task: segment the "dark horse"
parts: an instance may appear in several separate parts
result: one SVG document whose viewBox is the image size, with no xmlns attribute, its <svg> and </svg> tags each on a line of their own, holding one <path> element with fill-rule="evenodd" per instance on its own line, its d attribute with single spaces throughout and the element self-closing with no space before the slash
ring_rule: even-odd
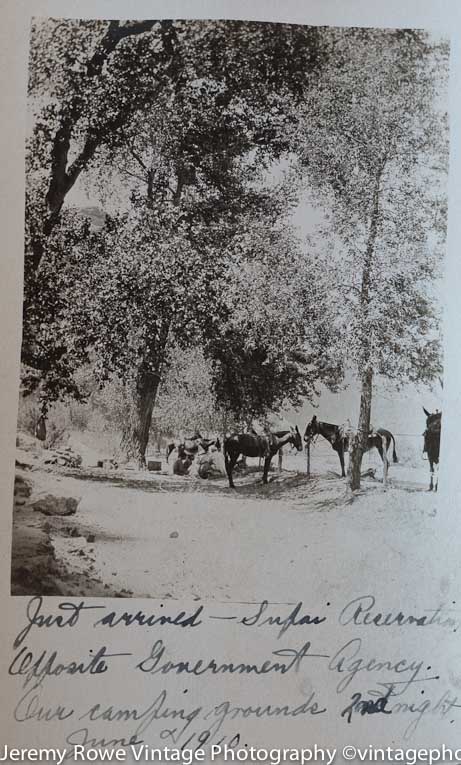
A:
<svg viewBox="0 0 461 765">
<path fill-rule="evenodd" d="M 189 438 L 184 439 L 184 441 L 180 442 L 179 441 L 168 444 L 166 451 L 166 459 L 167 463 L 172 452 L 177 449 L 179 458 L 189 454 L 193 458 L 198 453 L 200 448 L 203 452 L 207 453 L 210 446 L 215 446 L 220 452 L 221 448 L 221 443 L 219 438 L 207 439 L 203 438 L 199 433 Z"/>
<path fill-rule="evenodd" d="M 268 483 L 268 474 L 272 458 L 285 444 L 290 443 L 300 451 L 302 451 L 302 441 L 300 433 L 297 426 L 288 432 L 283 436 L 279 437 L 273 433 L 266 435 L 258 435 L 254 433 L 244 433 L 232 435 L 224 440 L 224 454 L 226 470 L 230 488 L 235 488 L 232 475 L 235 466 L 240 455 L 251 457 L 260 457 L 264 458 L 263 483 Z"/>
<path fill-rule="evenodd" d="M 314 436 L 319 435 L 323 436 L 337 453 L 341 464 L 342 477 L 346 476 L 344 461 L 344 454 L 349 450 L 349 439 L 340 426 L 334 424 L 318 421 L 315 414 L 307 426 L 304 435 L 304 441 L 307 443 L 311 441 Z M 391 442 L 393 443 L 393 451 L 392 455 L 394 464 L 398 462 L 394 437 L 390 431 L 383 429 L 379 429 L 369 435 L 366 450 L 377 449 L 384 463 L 384 456 L 383 445 L 385 445 L 385 450 L 386 456 Z"/>
<path fill-rule="evenodd" d="M 424 449 L 423 451 L 427 453 L 430 467 L 430 482 L 429 491 L 433 490 L 437 491 L 438 485 L 438 471 L 434 482 L 434 466 L 439 464 L 440 441 L 441 431 L 441 412 L 430 413 L 423 407 L 424 412 L 426 415 L 426 429 L 424 433 Z"/>
</svg>

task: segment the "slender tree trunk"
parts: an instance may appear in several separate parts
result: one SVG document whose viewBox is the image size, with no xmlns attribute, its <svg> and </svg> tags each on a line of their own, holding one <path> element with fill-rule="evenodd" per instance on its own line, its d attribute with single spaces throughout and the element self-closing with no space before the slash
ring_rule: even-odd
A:
<svg viewBox="0 0 461 765">
<path fill-rule="evenodd" d="M 363 455 L 366 450 L 368 435 L 370 428 L 373 376 L 373 371 L 370 366 L 362 375 L 360 405 L 358 425 L 358 431 L 353 437 L 352 442 L 348 473 L 349 486 L 353 490 L 360 489 L 361 467 Z"/>
<path fill-rule="evenodd" d="M 366 449 L 370 427 L 373 383 L 373 371 L 368 323 L 371 281 L 373 261 L 380 217 L 380 185 L 382 176 L 386 163 L 385 155 L 377 170 L 374 188 L 369 232 L 362 272 L 362 279 L 360 301 L 362 340 L 361 339 L 362 358 L 361 391 L 359 417 L 357 432 L 352 440 L 348 472 L 348 482 L 350 490 L 355 491 L 360 488 L 361 468 L 363 455 Z"/>
</svg>

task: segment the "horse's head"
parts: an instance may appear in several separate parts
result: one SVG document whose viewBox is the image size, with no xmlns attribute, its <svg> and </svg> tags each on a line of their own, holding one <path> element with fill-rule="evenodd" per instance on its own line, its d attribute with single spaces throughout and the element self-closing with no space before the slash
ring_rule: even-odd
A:
<svg viewBox="0 0 461 765">
<path fill-rule="evenodd" d="M 317 417 L 314 415 L 311 421 L 307 424 L 306 429 L 304 435 L 304 441 L 307 443 L 316 435 L 319 433 L 319 427 Z"/>
<path fill-rule="evenodd" d="M 423 410 L 426 416 L 426 427 L 427 431 L 431 432 L 440 431 L 441 427 L 441 419 L 442 413 L 438 411 L 434 413 L 429 413 L 423 406 Z"/>
<path fill-rule="evenodd" d="M 297 426 L 294 427 L 296 428 L 291 428 L 291 437 L 290 441 L 293 446 L 299 451 L 302 451 L 303 448 L 301 435 Z"/>
</svg>

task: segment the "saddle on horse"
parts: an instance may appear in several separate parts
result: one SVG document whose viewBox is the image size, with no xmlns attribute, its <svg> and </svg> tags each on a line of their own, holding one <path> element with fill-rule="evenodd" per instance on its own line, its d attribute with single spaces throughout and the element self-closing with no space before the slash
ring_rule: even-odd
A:
<svg viewBox="0 0 461 765">
<path fill-rule="evenodd" d="M 266 459 L 272 456 L 272 448 L 274 437 L 271 433 L 271 435 L 263 435 L 265 436 L 259 435 L 257 436 L 258 440 L 259 456 L 262 458 Z"/>
</svg>

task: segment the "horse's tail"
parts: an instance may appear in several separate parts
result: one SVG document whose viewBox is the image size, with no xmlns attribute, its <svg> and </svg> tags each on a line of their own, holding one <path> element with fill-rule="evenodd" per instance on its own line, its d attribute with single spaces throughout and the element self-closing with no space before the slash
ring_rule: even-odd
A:
<svg viewBox="0 0 461 765">
<path fill-rule="evenodd" d="M 398 459 L 396 451 L 395 440 L 393 434 L 390 434 L 393 444 L 393 454 L 392 452 L 393 464 L 398 463 Z"/>
</svg>

